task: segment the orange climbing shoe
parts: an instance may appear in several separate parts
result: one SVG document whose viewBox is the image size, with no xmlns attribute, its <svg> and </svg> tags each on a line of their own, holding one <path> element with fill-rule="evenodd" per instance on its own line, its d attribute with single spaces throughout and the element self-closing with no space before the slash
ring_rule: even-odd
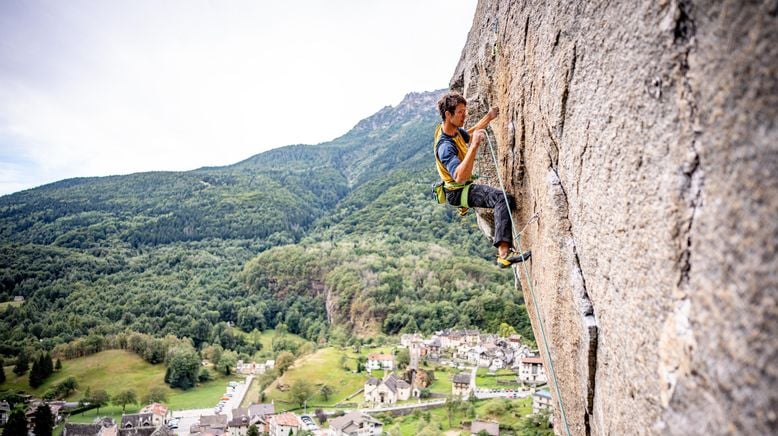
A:
<svg viewBox="0 0 778 436">
<path fill-rule="evenodd" d="M 531 250 L 521 254 L 511 250 L 507 253 L 508 254 L 504 257 L 497 255 L 497 264 L 502 268 L 506 268 L 510 267 L 515 264 L 526 261 L 531 258 Z"/>
</svg>

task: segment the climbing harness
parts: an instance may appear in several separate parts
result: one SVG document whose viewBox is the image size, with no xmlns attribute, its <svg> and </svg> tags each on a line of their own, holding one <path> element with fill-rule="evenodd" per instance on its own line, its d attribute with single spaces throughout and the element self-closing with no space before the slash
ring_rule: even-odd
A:
<svg viewBox="0 0 778 436">
<path fill-rule="evenodd" d="M 469 206 L 468 202 L 469 190 L 472 184 L 478 177 L 476 174 L 472 174 L 470 179 L 463 183 L 457 183 L 442 163 L 437 154 L 438 147 L 442 133 L 442 125 L 439 125 L 436 130 L 433 147 L 437 169 L 442 181 L 437 183 L 433 184 L 433 193 L 435 198 L 439 204 L 446 204 L 446 191 L 462 190 L 459 205 L 451 205 L 458 208 L 458 215 L 465 216 L 469 211 Z M 461 160 L 467 150 L 467 145 L 461 135 L 459 134 L 454 138 L 454 142 Z"/>
<path fill-rule="evenodd" d="M 567 435 L 571 435 L 559 388 L 559 385 L 545 331 L 544 324 L 532 285 L 532 281 L 525 261 L 523 264 L 525 276 L 540 327 L 543 343 L 549 362 L 550 372 L 553 379 L 562 417 L 565 427 Z M 506 204 L 510 210 L 510 205 L 500 173 L 495 151 L 488 131 L 485 131 L 488 143 L 495 167 L 495 169 Z M 512 228 L 515 235 L 514 240 L 519 253 L 523 252 L 520 240 L 520 236 L 530 223 L 539 219 L 537 212 L 527 223 L 520 232 L 516 232 L 516 227 L 511 213 L 509 215 Z"/>
</svg>

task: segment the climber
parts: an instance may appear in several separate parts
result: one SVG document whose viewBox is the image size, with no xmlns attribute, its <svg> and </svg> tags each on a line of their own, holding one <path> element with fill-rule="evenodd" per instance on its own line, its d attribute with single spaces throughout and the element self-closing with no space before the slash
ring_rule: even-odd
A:
<svg viewBox="0 0 778 436">
<path fill-rule="evenodd" d="M 510 205 L 506 204 L 504 192 L 486 185 L 474 184 L 473 166 L 479 148 L 485 138 L 484 130 L 499 114 L 499 108 L 493 106 L 484 117 L 468 130 L 463 129 L 467 113 L 465 97 L 455 92 L 448 92 L 440 98 L 437 104 L 442 120 L 435 132 L 434 146 L 437 169 L 442 180 L 446 201 L 451 205 L 462 208 L 475 207 L 494 209 L 494 246 L 498 248 L 497 263 L 501 268 L 506 268 L 516 263 L 523 262 L 531 257 L 530 251 L 520 254 L 513 251 L 513 242 L 510 218 L 513 200 L 509 199 Z"/>
</svg>

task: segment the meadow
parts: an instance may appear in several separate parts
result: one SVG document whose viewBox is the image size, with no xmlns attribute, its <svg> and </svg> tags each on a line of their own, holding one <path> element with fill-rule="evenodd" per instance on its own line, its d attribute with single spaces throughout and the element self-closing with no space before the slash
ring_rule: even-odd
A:
<svg viewBox="0 0 778 436">
<path fill-rule="evenodd" d="M 124 390 L 135 390 L 139 401 L 154 387 L 162 387 L 167 397 L 166 404 L 173 410 L 213 407 L 219 400 L 229 380 L 240 380 L 242 376 L 226 376 L 211 369 L 212 380 L 198 384 L 195 388 L 187 390 L 173 389 L 164 383 L 165 366 L 161 364 L 153 365 L 148 363 L 134 353 L 122 350 L 109 350 L 81 358 L 62 361 L 62 369 L 54 374 L 41 386 L 36 389 L 30 388 L 28 384 L 28 373 L 18 377 L 13 373 L 11 365 L 5 368 L 7 378 L 6 382 L 0 385 L 0 390 L 11 390 L 27 393 L 40 398 L 49 388 L 69 377 L 73 377 L 78 381 L 79 388 L 65 399 L 69 401 L 77 401 L 82 398 L 87 388 L 93 392 L 97 390 L 105 390 L 109 395 L 113 396 Z M 93 409 L 81 414 L 71 416 L 69 420 L 73 422 L 92 422 L 97 416 L 97 410 Z M 121 406 L 110 405 L 99 409 L 100 416 L 112 416 L 120 419 L 122 412 Z M 126 413 L 138 412 L 142 404 L 130 404 L 126 406 Z"/>
</svg>

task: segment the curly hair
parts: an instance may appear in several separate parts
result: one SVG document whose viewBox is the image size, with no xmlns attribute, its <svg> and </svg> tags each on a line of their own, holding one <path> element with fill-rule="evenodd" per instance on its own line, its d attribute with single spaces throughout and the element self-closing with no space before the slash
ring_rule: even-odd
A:
<svg viewBox="0 0 778 436">
<path fill-rule="evenodd" d="M 454 114 L 456 108 L 459 104 L 463 104 L 467 105 L 466 99 L 459 93 L 454 91 L 450 91 L 445 94 L 438 100 L 437 104 L 442 120 L 445 121 L 445 112 L 450 112 L 448 113 Z"/>
</svg>

